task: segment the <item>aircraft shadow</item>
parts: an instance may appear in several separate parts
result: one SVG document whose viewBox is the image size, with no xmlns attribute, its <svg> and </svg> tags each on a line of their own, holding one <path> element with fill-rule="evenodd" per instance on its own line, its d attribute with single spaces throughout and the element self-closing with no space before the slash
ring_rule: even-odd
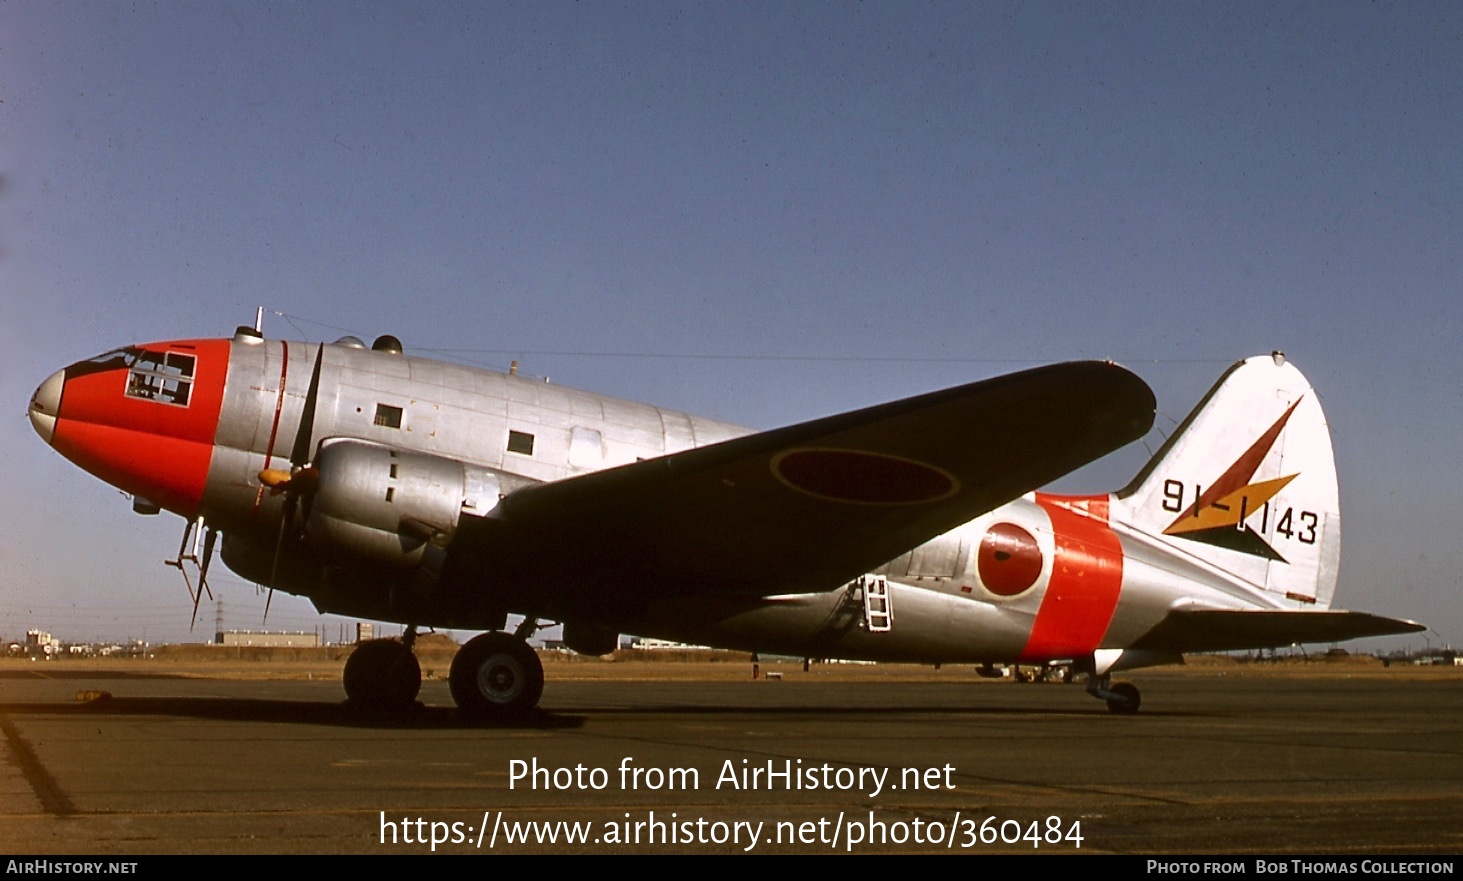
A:
<svg viewBox="0 0 1463 881">
<path fill-rule="evenodd" d="M 485 722 L 460 718 L 454 707 L 417 705 L 403 717 L 387 717 L 364 711 L 345 702 L 319 702 L 240 698 L 198 697 L 158 698 L 146 697 L 112 697 L 79 703 L 0 703 L 0 715 L 13 716 L 36 715 L 75 717 L 179 717 L 203 720 L 401 730 L 487 729 L 551 730 L 576 729 L 595 716 L 751 716 L 776 719 L 938 715 L 983 718 L 1030 716 L 1057 718 L 1110 717 L 1119 722 L 1127 717 L 1112 716 L 1099 704 L 1055 708 L 1012 706 L 926 707 L 903 705 L 795 707 L 663 704 L 630 707 L 620 706 L 578 707 L 561 713 L 541 708 L 525 719 L 506 722 Z M 1138 717 L 1180 718 L 1206 715 L 1192 712 L 1146 711 Z"/>
<path fill-rule="evenodd" d="M 0 703 L 0 715 L 10 716 L 35 715 L 74 717 L 178 717 L 202 720 L 387 729 L 537 729 L 548 730 L 578 728 L 583 722 L 582 717 L 540 710 L 522 720 L 489 723 L 462 719 L 454 708 L 417 705 L 403 716 L 385 716 L 352 706 L 347 701 L 331 702 L 290 701 L 247 698 L 187 697 L 169 698 L 130 697 L 108 697 L 103 699 L 76 703 Z"/>
<path fill-rule="evenodd" d="M 53 665 L 42 669 L 0 670 L 0 680 L 103 680 L 139 680 L 182 679 L 191 678 L 177 674 L 161 672 L 142 672 L 111 670 L 77 670 L 55 669 Z"/>
<path fill-rule="evenodd" d="M 1125 718 L 1111 714 L 1098 702 L 1092 701 L 1090 706 L 1079 703 L 1064 708 L 1013 706 L 968 706 L 964 707 L 899 705 L 873 706 L 778 707 L 758 706 L 698 706 L 679 704 L 650 705 L 631 707 L 613 706 L 576 708 L 574 712 L 585 716 L 604 715 L 677 715 L 685 716 L 748 715 L 764 717 L 811 717 L 904 716 L 930 715 L 983 717 L 1032 716 L 1080 718 L 1100 717 Z M 1137 718 L 1148 717 L 1180 718 L 1187 717 L 1201 717 L 1209 714 L 1178 711 L 1150 711 L 1145 709 Z"/>
</svg>

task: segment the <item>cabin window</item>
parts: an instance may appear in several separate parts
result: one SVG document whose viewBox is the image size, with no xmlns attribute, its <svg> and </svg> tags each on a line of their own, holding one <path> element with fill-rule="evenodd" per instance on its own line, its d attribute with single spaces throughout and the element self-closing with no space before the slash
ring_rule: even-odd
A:
<svg viewBox="0 0 1463 881">
<path fill-rule="evenodd" d="M 382 404 L 378 404 L 375 412 L 374 425 L 396 429 L 400 428 L 402 421 L 403 408 Z"/>
<path fill-rule="evenodd" d="M 177 352 L 161 352 L 139 351 L 130 368 L 126 392 L 128 396 L 186 407 L 189 401 L 196 361 L 195 356 Z"/>
<path fill-rule="evenodd" d="M 507 448 L 508 452 L 529 456 L 533 455 L 534 441 L 534 434 L 513 430 L 509 430 Z"/>
</svg>

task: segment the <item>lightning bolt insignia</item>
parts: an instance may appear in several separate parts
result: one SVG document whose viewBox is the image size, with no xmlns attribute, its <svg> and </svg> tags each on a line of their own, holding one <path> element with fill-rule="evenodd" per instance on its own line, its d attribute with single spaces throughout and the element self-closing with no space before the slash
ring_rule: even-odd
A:
<svg viewBox="0 0 1463 881">
<path fill-rule="evenodd" d="M 1206 490 L 1164 530 L 1164 534 L 1201 542 L 1285 563 L 1284 558 L 1245 522 L 1262 508 L 1299 474 L 1294 474 L 1254 483 L 1250 481 L 1301 401 L 1297 399 L 1277 421 Z"/>
</svg>

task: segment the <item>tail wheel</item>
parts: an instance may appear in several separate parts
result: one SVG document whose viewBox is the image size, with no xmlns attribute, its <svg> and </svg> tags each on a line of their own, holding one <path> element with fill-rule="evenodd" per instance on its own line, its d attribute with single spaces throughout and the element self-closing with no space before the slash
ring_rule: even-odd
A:
<svg viewBox="0 0 1463 881">
<path fill-rule="evenodd" d="M 1130 682 L 1118 682 L 1112 684 L 1108 690 L 1111 696 L 1106 699 L 1106 704 L 1110 712 L 1117 714 L 1137 714 L 1141 703 L 1140 691 Z"/>
<path fill-rule="evenodd" d="M 449 681 L 451 692 L 461 714 L 469 718 L 492 719 L 520 718 L 530 713 L 537 705 L 542 693 L 544 678 L 542 666 L 537 654 L 521 638 L 502 632 L 489 632 L 475 637 L 459 650 L 452 663 Z"/>
<path fill-rule="evenodd" d="M 373 709 L 404 709 L 415 701 L 420 690 L 421 680 L 420 666 L 412 651 L 400 641 L 393 639 L 378 639 L 359 644 L 347 660 L 343 674 L 343 683 L 348 699 L 354 704 Z"/>
</svg>

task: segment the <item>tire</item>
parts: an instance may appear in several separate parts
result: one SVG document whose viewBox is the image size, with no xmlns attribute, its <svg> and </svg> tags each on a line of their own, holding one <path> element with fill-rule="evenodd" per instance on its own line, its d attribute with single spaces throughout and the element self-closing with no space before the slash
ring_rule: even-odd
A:
<svg viewBox="0 0 1463 881">
<path fill-rule="evenodd" d="M 1140 691 L 1130 682 L 1119 682 L 1111 685 L 1108 691 L 1114 696 L 1106 699 L 1107 707 L 1111 713 L 1129 715 L 1138 713 L 1141 702 Z"/>
<path fill-rule="evenodd" d="M 349 701 L 356 705 L 375 710 L 405 709 L 414 703 L 419 693 L 421 684 L 421 672 L 419 664 L 412 651 L 396 639 L 378 639 L 359 644 L 347 660 L 343 674 L 343 684 Z"/>
<path fill-rule="evenodd" d="M 470 719 L 507 720 L 523 718 L 532 713 L 542 694 L 544 679 L 543 668 L 537 655 L 524 640 L 503 632 L 489 632 L 475 637 L 459 650 L 452 663 L 449 685 L 460 714 Z"/>
</svg>

